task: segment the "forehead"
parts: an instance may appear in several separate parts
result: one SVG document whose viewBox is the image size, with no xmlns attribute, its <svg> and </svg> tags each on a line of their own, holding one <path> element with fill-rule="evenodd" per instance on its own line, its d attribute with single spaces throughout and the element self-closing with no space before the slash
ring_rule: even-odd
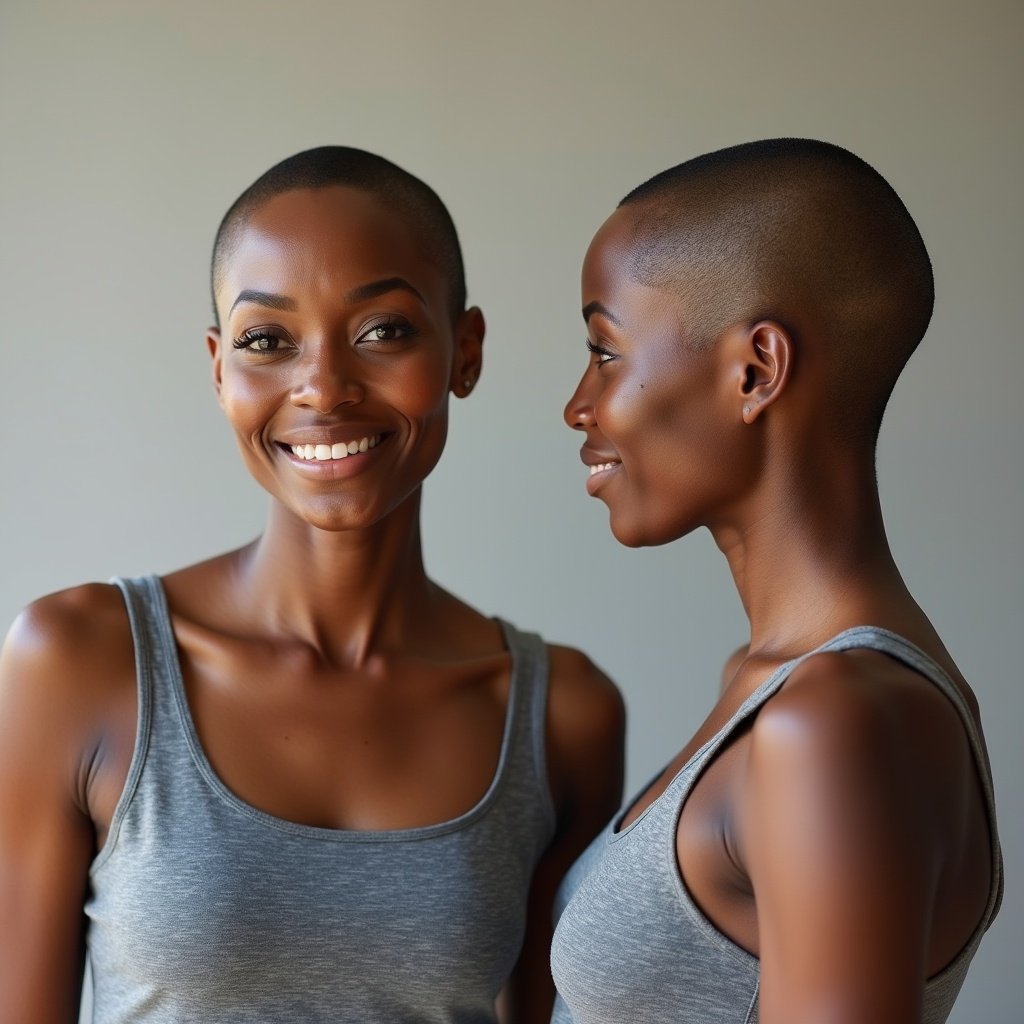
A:
<svg viewBox="0 0 1024 1024">
<path fill-rule="evenodd" d="M 588 284 L 606 287 L 617 279 L 631 275 L 636 241 L 636 226 L 634 218 L 624 215 L 623 209 L 619 208 L 603 223 L 591 241 L 584 259 L 582 274 L 585 292 Z"/>
<path fill-rule="evenodd" d="M 401 276 L 417 287 L 430 301 L 446 302 L 443 273 L 429 255 L 410 217 L 368 192 L 348 187 L 334 186 L 325 188 L 292 190 L 270 198 L 245 216 L 221 271 L 218 302 L 245 288 L 286 294 L 318 289 L 334 295 L 360 284 Z"/>
<path fill-rule="evenodd" d="M 601 226 L 591 242 L 584 259 L 581 280 L 584 316 L 591 310 L 598 309 L 625 330 L 646 335 L 655 326 L 677 329 L 686 319 L 686 304 L 679 290 L 653 286 L 639 279 L 637 272 L 638 244 L 642 244 L 635 217 L 627 208 L 618 208 Z"/>
</svg>

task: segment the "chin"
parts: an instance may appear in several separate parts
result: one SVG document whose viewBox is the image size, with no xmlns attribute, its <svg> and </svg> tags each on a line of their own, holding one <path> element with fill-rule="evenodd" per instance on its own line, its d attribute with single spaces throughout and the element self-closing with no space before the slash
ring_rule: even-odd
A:
<svg viewBox="0 0 1024 1024">
<path fill-rule="evenodd" d="M 613 515 L 610 520 L 610 526 L 613 537 L 622 545 L 631 548 L 639 548 L 658 543 L 649 539 L 645 531 L 637 523 L 624 523 L 620 521 Z"/>
<path fill-rule="evenodd" d="M 659 529 L 641 522 L 627 521 L 613 514 L 610 519 L 610 528 L 615 539 L 622 545 L 630 548 L 655 547 L 670 543 L 692 532 L 694 526 L 688 526 L 676 529 L 668 528 Z"/>
</svg>

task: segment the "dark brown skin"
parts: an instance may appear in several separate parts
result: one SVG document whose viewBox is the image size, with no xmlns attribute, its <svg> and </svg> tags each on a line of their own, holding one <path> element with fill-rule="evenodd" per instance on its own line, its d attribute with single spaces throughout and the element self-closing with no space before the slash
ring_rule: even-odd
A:
<svg viewBox="0 0 1024 1024">
<path fill-rule="evenodd" d="M 856 651 L 818 655 L 804 662 L 748 726 L 713 759 L 684 806 L 676 837 L 678 869 L 696 902 L 720 931 L 761 960 L 760 1020 L 765 1024 L 902 1024 L 920 1020 L 924 982 L 957 956 L 982 916 L 991 883 L 991 851 L 983 795 L 964 730 L 950 702 L 928 681 L 879 652 Z M 751 641 L 727 661 L 720 697 L 704 723 L 662 775 L 629 809 L 623 827 L 637 818 L 692 755 L 775 668 L 850 627 L 871 623 L 901 633 L 931 655 L 953 677 L 977 720 L 974 696 L 902 580 L 890 553 L 881 520 L 871 452 L 839 443 L 827 433 L 821 321 L 809 303 L 793 333 L 774 321 L 736 325 L 703 352 L 686 347 L 687 297 L 642 286 L 628 275 L 634 215 L 625 207 L 611 216 L 589 246 L 581 286 L 593 358 L 565 412 L 567 424 L 586 433 L 582 456 L 588 464 L 613 464 L 590 478 L 587 489 L 608 504 L 614 536 L 627 545 L 662 544 L 706 525 L 727 559 L 750 621 Z"/>
<path fill-rule="evenodd" d="M 402 222 L 364 192 L 333 188 L 287 193 L 270 200 L 254 214 L 217 295 L 223 332 L 207 332 L 217 394 L 251 473 L 273 497 L 266 532 L 250 546 L 164 577 L 191 708 L 206 754 L 228 788 L 259 809 L 294 822 L 337 829 L 404 829 L 453 819 L 480 801 L 496 772 L 511 666 L 498 625 L 427 579 L 420 552 L 419 489 L 444 448 L 449 393 L 464 398 L 480 374 L 484 321 L 475 307 L 452 322 L 445 283 Z M 84 933 L 82 910 L 89 864 L 102 846 L 133 755 L 137 707 L 132 642 L 122 598 L 112 585 L 91 584 L 44 598 L 27 608 L 11 630 L 0 663 L 0 1024 L 66 1024 L 77 1019 Z M 624 711 L 616 688 L 582 653 L 552 645 L 547 737 L 551 788 L 558 815 L 557 834 L 536 872 L 522 957 L 502 999 L 509 1022 L 547 1022 L 553 996 L 547 963 L 552 895 L 562 875 L 621 799 Z M 341 462 L 333 477 L 298 465 L 283 443 L 332 443 L 380 435 L 379 446 Z M 256 328 L 265 352 L 233 347 L 233 340 Z M 243 290 L 265 294 L 235 304 Z"/>
</svg>

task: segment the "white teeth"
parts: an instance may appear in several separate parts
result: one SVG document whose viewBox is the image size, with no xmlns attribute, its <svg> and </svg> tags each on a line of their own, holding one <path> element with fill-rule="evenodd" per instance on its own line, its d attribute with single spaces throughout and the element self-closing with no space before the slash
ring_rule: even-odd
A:
<svg viewBox="0 0 1024 1024">
<path fill-rule="evenodd" d="M 328 461 L 346 458 L 352 455 L 363 453 L 375 447 L 380 443 L 381 435 L 373 435 L 346 443 L 338 442 L 331 445 L 321 443 L 317 444 L 297 444 L 289 446 L 294 455 L 302 460 L 313 461 Z"/>
<path fill-rule="evenodd" d="M 611 462 L 600 464 L 591 465 L 589 468 L 589 475 L 592 476 L 598 473 L 612 468 L 620 464 L 617 462 Z"/>
</svg>

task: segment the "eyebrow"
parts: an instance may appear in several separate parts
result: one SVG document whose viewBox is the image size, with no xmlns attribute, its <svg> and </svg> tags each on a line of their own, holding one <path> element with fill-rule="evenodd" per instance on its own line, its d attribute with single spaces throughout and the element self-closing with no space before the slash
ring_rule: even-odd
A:
<svg viewBox="0 0 1024 1024">
<path fill-rule="evenodd" d="M 346 302 L 352 304 L 376 298 L 395 290 L 404 290 L 413 294 L 426 306 L 426 302 L 420 291 L 404 278 L 396 276 L 361 285 L 349 291 L 344 297 Z M 298 308 L 295 300 L 287 296 L 251 289 L 245 289 L 239 293 L 229 310 L 229 315 L 239 304 L 248 303 L 260 305 L 269 308 L 287 311 L 294 311 Z"/>
<path fill-rule="evenodd" d="M 285 296 L 256 290 L 246 289 L 239 293 L 229 310 L 229 316 L 240 303 L 252 303 L 270 308 L 288 311 L 293 311 L 297 308 L 295 300 Z"/>
<path fill-rule="evenodd" d="M 420 291 L 413 286 L 410 282 L 400 276 L 396 276 L 361 285 L 349 291 L 345 296 L 345 301 L 349 303 L 356 303 L 381 296 L 395 290 L 405 290 L 416 296 L 426 306 L 426 302 Z"/>
<path fill-rule="evenodd" d="M 621 321 L 603 304 L 597 301 L 592 301 L 583 307 L 582 314 L 585 322 L 589 322 L 589 319 L 595 314 L 599 314 L 603 316 L 615 325 L 621 328 L 623 326 Z"/>
</svg>

